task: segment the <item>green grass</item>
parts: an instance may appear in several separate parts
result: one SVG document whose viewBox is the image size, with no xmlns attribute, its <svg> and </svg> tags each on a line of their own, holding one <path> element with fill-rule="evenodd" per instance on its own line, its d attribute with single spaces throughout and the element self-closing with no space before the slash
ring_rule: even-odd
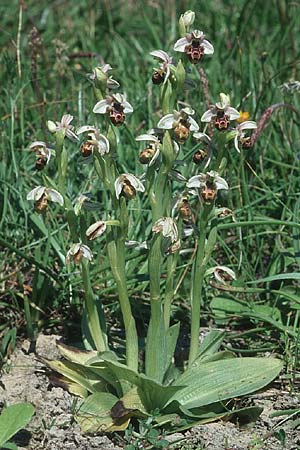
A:
<svg viewBox="0 0 300 450">
<path fill-rule="evenodd" d="M 0 265 L 1 296 L 0 306 L 3 311 L 0 328 L 4 334 L 15 326 L 21 329 L 26 323 L 26 332 L 32 338 L 38 330 L 58 326 L 64 320 L 65 327 L 74 326 L 73 315 L 81 308 L 82 288 L 78 274 L 66 268 L 62 261 L 70 243 L 67 228 L 57 210 L 53 207 L 44 221 L 34 213 L 25 195 L 47 175 L 55 178 L 55 164 L 50 165 L 42 176 L 34 170 L 35 157 L 27 148 L 33 140 L 46 140 L 51 143 L 52 136 L 45 131 L 45 120 L 59 120 L 64 113 L 73 113 L 76 126 L 95 121 L 92 111 L 95 101 L 86 73 L 103 60 L 114 68 L 113 76 L 121 83 L 120 93 L 125 91 L 135 110 L 128 120 L 128 127 L 119 130 L 118 164 L 121 170 L 140 174 L 144 171 L 138 160 L 139 145 L 133 138 L 155 126 L 160 117 L 158 88 L 151 83 L 152 68 L 156 65 L 148 52 L 157 48 L 171 53 L 174 42 L 178 39 L 177 19 L 187 8 L 196 11 L 196 27 L 204 31 L 215 48 L 215 56 L 205 58 L 203 65 L 209 81 L 210 102 L 217 102 L 220 91 L 231 94 L 233 106 L 249 111 L 252 119 L 258 119 L 268 106 L 277 103 L 288 103 L 299 111 L 299 93 L 283 92 L 278 86 L 292 79 L 299 79 L 299 56 L 297 50 L 299 6 L 285 1 L 218 1 L 214 2 L 178 1 L 161 2 L 79 1 L 35 2 L 28 0 L 20 21 L 20 12 L 17 2 L 2 2 L 0 7 L 1 21 L 0 46 L 0 133 L 0 245 L 3 255 Z M 218 245 L 213 254 L 215 263 L 227 264 L 235 270 L 238 278 L 231 290 L 222 292 L 208 282 L 203 325 L 215 321 L 219 326 L 230 325 L 232 346 L 238 351 L 249 350 L 254 353 L 263 349 L 284 354 L 291 377 L 295 381 L 299 343 L 299 279 L 275 280 L 252 285 L 247 282 L 280 274 L 299 272 L 299 220 L 300 166 L 299 115 L 282 107 L 274 112 L 263 134 L 253 149 L 244 152 L 244 161 L 232 147 L 226 177 L 231 188 L 229 194 L 220 198 L 220 203 L 233 209 L 239 226 L 232 227 L 226 218 L 219 227 Z M 148 313 L 147 294 L 140 294 L 148 289 L 146 253 L 127 251 L 128 283 L 135 315 L 141 318 Z M 69 168 L 71 172 L 68 193 L 73 200 L 80 192 L 92 191 L 100 202 L 104 194 L 91 167 L 79 163 L 79 149 L 68 143 L 71 162 Z M 92 269 L 96 282 L 96 291 L 104 296 L 106 309 L 114 319 L 119 316 L 118 302 L 114 294 L 114 285 L 100 240 L 92 248 L 100 253 Z M 129 239 L 142 240 L 150 233 L 148 205 L 137 199 L 130 204 L 133 220 Z M 199 119 L 206 108 L 199 76 L 196 67 L 191 67 L 190 76 L 197 87 L 179 98 L 192 104 Z M 220 320 L 210 302 L 219 295 L 241 301 L 251 307 L 238 311 L 227 311 Z M 188 271 L 178 289 L 173 314 L 184 319 L 189 310 L 188 297 L 190 277 Z M 39 31 L 41 40 L 36 61 L 33 56 L 29 36 L 34 25 Z M 175 274 L 175 286 L 185 273 L 190 257 L 189 252 Z M 197 170 L 189 165 L 182 169 L 185 175 Z M 269 308 L 265 314 L 256 311 L 257 305 Z M 191 153 L 193 146 L 191 141 L 184 152 Z M 241 330 L 249 334 L 238 340 Z M 100 216 L 106 208 L 102 202 Z M 81 55 L 95 54 L 93 58 Z"/>
</svg>

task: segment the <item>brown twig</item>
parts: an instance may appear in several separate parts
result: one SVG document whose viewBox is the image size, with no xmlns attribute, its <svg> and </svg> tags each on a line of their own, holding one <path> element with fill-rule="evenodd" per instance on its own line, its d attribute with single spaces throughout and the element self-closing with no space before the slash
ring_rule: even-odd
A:
<svg viewBox="0 0 300 450">
<path fill-rule="evenodd" d="M 41 126 L 45 140 L 46 140 L 46 124 L 45 109 L 45 105 L 42 94 L 40 88 L 38 77 L 38 58 L 41 53 L 42 45 L 42 40 L 38 31 L 36 27 L 33 27 L 30 33 L 29 38 L 29 44 L 31 52 L 31 65 L 32 79 L 33 89 L 40 109 L 41 117 Z"/>
<path fill-rule="evenodd" d="M 278 104 L 274 104 L 267 108 L 263 114 L 260 118 L 257 123 L 257 127 L 253 133 L 251 139 L 251 146 L 253 146 L 256 142 L 260 136 L 265 127 L 268 123 L 270 119 L 271 116 L 276 109 L 284 107 L 285 108 L 289 109 L 298 115 L 299 115 L 299 112 L 292 106 L 288 104 L 282 103 L 276 103 Z"/>
</svg>

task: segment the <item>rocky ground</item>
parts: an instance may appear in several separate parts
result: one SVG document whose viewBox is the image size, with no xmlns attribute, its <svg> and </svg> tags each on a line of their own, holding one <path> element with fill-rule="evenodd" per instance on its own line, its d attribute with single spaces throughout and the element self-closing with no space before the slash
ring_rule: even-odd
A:
<svg viewBox="0 0 300 450">
<path fill-rule="evenodd" d="M 59 358 L 55 343 L 57 336 L 50 336 L 40 335 L 37 341 L 36 354 L 29 351 L 29 342 L 24 341 L 21 348 L 18 348 L 2 368 L 0 388 L 0 400 L 1 406 L 23 401 L 31 402 L 36 407 L 36 413 L 30 424 L 16 436 L 15 442 L 20 450 L 108 450 L 113 449 L 118 450 L 124 447 L 112 436 L 101 435 L 83 436 L 73 417 L 78 405 L 79 400 L 60 388 L 51 386 L 45 372 L 45 368 L 38 356 L 53 359 Z M 271 412 L 290 409 L 300 409 L 300 395 L 291 395 L 287 392 L 273 388 L 251 397 L 255 404 L 264 407 L 264 411 L 255 426 L 250 429 L 240 430 L 236 425 L 229 422 L 219 422 L 196 427 L 183 434 L 177 433 L 169 437 L 170 441 L 170 448 L 180 450 L 277 450 L 300 450 L 300 422 L 299 415 L 294 417 L 286 416 L 271 418 Z M 286 436 L 284 445 L 274 436 L 274 432 L 280 432 L 281 436 Z"/>
</svg>

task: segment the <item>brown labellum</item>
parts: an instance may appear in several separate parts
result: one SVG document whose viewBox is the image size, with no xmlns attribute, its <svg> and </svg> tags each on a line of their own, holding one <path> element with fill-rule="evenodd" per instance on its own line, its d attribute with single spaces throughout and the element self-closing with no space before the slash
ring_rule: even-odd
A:
<svg viewBox="0 0 300 450">
<path fill-rule="evenodd" d="M 217 193 L 217 189 L 215 187 L 213 183 L 211 183 L 207 182 L 206 186 L 203 189 L 201 193 L 201 195 L 204 201 L 208 203 L 211 203 L 215 198 Z"/>
<path fill-rule="evenodd" d="M 180 218 L 185 219 L 189 219 L 189 221 L 192 217 L 192 211 L 189 203 L 188 200 L 185 199 L 184 198 L 180 204 L 179 203 L 178 210 Z"/>
<path fill-rule="evenodd" d="M 43 170 L 47 163 L 47 159 L 41 156 L 39 157 L 38 157 L 35 164 L 35 168 L 39 171 Z"/>
<path fill-rule="evenodd" d="M 122 194 L 125 198 L 130 199 L 134 198 L 136 195 L 136 190 L 127 179 L 126 181 L 125 179 L 122 190 Z"/>
<path fill-rule="evenodd" d="M 208 155 L 207 151 L 203 150 L 204 149 L 200 149 L 196 151 L 193 156 L 193 162 L 196 164 L 200 164 Z"/>
<path fill-rule="evenodd" d="M 215 127 L 220 131 L 224 131 L 228 129 L 230 122 L 229 116 L 226 115 L 224 111 L 218 111 L 214 123 Z"/>
<path fill-rule="evenodd" d="M 139 160 L 141 164 L 148 164 L 151 160 L 155 152 L 154 148 L 148 147 L 150 148 L 145 149 L 141 151 L 139 156 Z"/>
<path fill-rule="evenodd" d="M 85 159 L 85 157 L 89 157 L 92 153 L 93 151 L 93 147 L 94 147 L 92 143 L 87 141 L 87 142 L 82 143 L 81 147 L 80 148 L 81 154 Z"/>
<path fill-rule="evenodd" d="M 40 214 L 44 212 L 47 208 L 48 204 L 48 200 L 46 195 L 44 193 L 39 200 L 35 201 L 34 206 L 37 213 Z"/>
<path fill-rule="evenodd" d="M 115 102 L 112 106 L 111 110 L 109 112 L 109 117 L 113 125 L 118 126 L 122 125 L 123 124 L 125 120 L 125 116 L 124 111 L 123 113 L 124 107 L 119 103 Z"/>
<path fill-rule="evenodd" d="M 185 120 L 180 120 L 177 126 L 175 127 L 174 132 L 175 137 L 178 142 L 182 144 L 183 143 L 188 139 L 190 133 L 189 126 L 190 128 L 190 124 Z"/>
<path fill-rule="evenodd" d="M 152 75 L 152 80 L 153 84 L 158 85 L 162 84 L 164 82 L 165 76 L 165 72 L 162 70 L 156 70 L 158 71 L 154 71 Z"/>
<path fill-rule="evenodd" d="M 192 43 L 185 48 L 185 53 L 187 54 L 189 61 L 193 64 L 197 64 L 202 58 L 204 54 L 204 47 L 200 44 L 199 40 L 193 40 Z"/>
<path fill-rule="evenodd" d="M 251 148 L 252 146 L 251 137 L 246 137 L 241 139 L 242 147 L 248 149 L 246 148 Z"/>
</svg>

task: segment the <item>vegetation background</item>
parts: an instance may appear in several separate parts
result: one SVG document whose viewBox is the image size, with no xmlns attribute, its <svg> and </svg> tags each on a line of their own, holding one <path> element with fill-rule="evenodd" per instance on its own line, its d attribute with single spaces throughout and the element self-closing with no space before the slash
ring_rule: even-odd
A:
<svg viewBox="0 0 300 450">
<path fill-rule="evenodd" d="M 189 9 L 196 11 L 195 27 L 203 30 L 215 48 L 215 55 L 202 61 L 207 76 L 211 103 L 217 101 L 220 92 L 230 93 L 233 107 L 249 112 L 251 120 L 257 120 L 270 105 L 285 103 L 293 106 L 296 112 L 284 107 L 275 109 L 261 137 L 254 148 L 247 151 L 242 160 L 232 147 L 227 177 L 232 193 L 222 201 L 234 211 L 237 224 L 234 228 L 225 221 L 221 228 L 214 262 L 227 264 L 237 272 L 237 281 L 224 290 L 212 282 L 207 284 L 203 326 L 215 324 L 228 330 L 228 343 L 237 353 L 255 354 L 264 352 L 281 353 L 286 361 L 288 378 L 294 385 L 298 379 L 299 319 L 300 300 L 299 283 L 300 246 L 299 239 L 299 173 L 300 169 L 299 112 L 299 48 L 300 2 L 287 0 L 145 1 L 93 1 L 89 0 L 15 1 L 2 0 L 0 6 L 0 92 L 0 244 L 2 257 L 0 263 L 0 330 L 3 340 L 0 348 L 2 359 L 14 346 L 17 334 L 35 339 L 38 330 L 53 330 L 71 334 L 71 339 L 78 339 L 80 332 L 79 320 L 82 293 L 78 274 L 66 268 L 64 258 L 69 245 L 66 225 L 54 207 L 44 221 L 33 211 L 31 203 L 26 201 L 26 194 L 35 186 L 41 184 L 41 174 L 34 169 L 35 157 L 28 147 L 35 140 L 44 140 L 51 144 L 51 136 L 46 129 L 46 120 L 59 120 L 64 113 L 74 114 L 76 126 L 89 123 L 93 120 L 92 108 L 95 102 L 86 74 L 103 61 L 114 68 L 113 77 L 120 82 L 135 110 L 128 120 L 128 126 L 122 132 L 118 163 L 124 170 L 140 174 L 143 170 L 138 160 L 139 147 L 133 138 L 156 124 L 160 116 L 158 88 L 151 83 L 152 68 L 156 65 L 148 52 L 159 48 L 171 53 L 178 36 L 178 19 L 180 14 Z M 128 284 L 133 301 L 135 315 L 140 318 L 140 327 L 143 333 L 143 319 L 148 315 L 145 255 L 128 253 Z M 110 274 L 100 241 L 93 248 L 99 255 L 93 270 L 96 282 L 96 292 L 104 298 L 112 323 L 118 323 L 119 311 Z M 101 201 L 101 187 L 97 186 L 91 167 L 79 164 L 79 149 L 69 143 L 71 180 L 68 190 L 73 199 L 81 192 L 93 190 Z M 182 279 L 174 305 L 174 315 L 184 320 L 189 315 L 187 261 L 178 269 L 177 282 Z M 199 72 L 192 66 L 190 75 L 196 87 L 180 99 L 189 102 L 196 111 L 198 121 L 206 108 Z M 137 200 L 131 204 L 135 222 L 130 231 L 130 239 L 143 240 L 149 226 L 146 220 L 148 207 Z M 55 177 L 55 165 L 50 163 L 47 174 Z M 193 148 L 191 143 L 187 156 L 192 156 Z"/>
</svg>

